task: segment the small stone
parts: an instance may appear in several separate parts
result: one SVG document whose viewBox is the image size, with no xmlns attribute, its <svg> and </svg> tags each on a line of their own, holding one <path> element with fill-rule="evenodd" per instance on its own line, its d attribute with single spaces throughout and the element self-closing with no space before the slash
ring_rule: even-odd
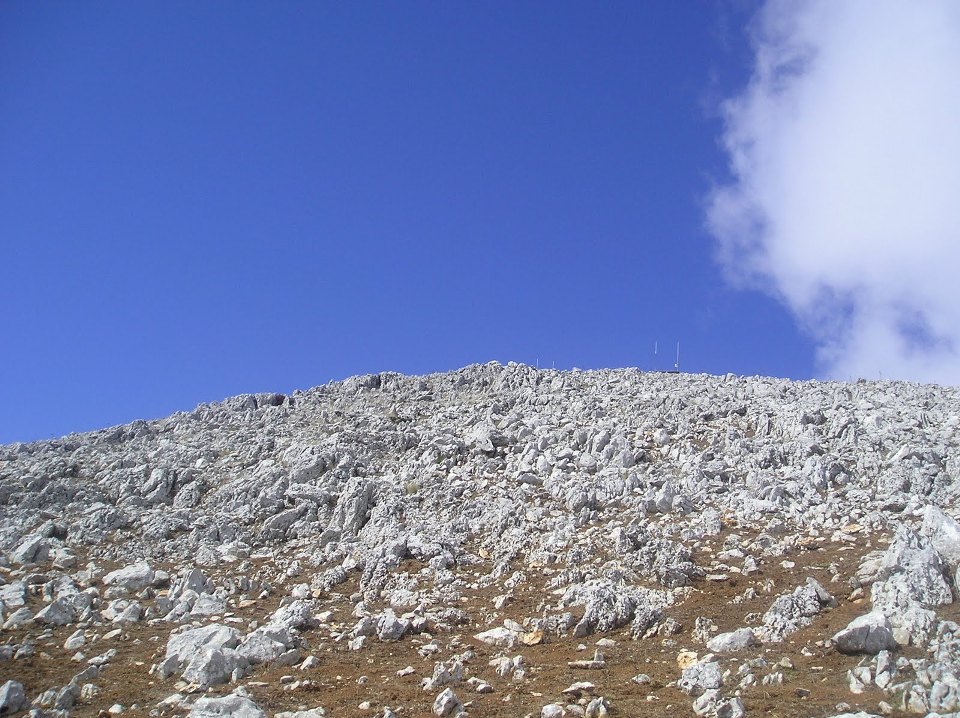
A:
<svg viewBox="0 0 960 718">
<path fill-rule="evenodd" d="M 540 629 L 536 629 L 532 631 L 524 633 L 520 636 L 520 641 L 523 645 L 532 646 L 542 643 L 544 639 L 544 632 Z"/>
<path fill-rule="evenodd" d="M 77 630 L 66 639 L 63 645 L 63 648 L 68 651 L 74 651 L 78 649 L 86 643 L 86 639 L 83 630 Z"/>
</svg>

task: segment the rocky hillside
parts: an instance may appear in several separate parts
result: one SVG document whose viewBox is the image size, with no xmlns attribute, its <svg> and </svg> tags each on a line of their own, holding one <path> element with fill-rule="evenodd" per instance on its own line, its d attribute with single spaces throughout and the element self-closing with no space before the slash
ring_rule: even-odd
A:
<svg viewBox="0 0 960 718">
<path fill-rule="evenodd" d="M 291 395 L 246 395 L 161 419 L 0 450 L 0 715 L 287 716 L 587 716 L 801 716 L 960 713 L 960 631 L 957 599 L 960 393 L 955 389 L 891 382 L 847 384 L 652 373 L 635 370 L 559 371 L 489 364 L 420 378 L 390 373 L 357 377 Z"/>
</svg>

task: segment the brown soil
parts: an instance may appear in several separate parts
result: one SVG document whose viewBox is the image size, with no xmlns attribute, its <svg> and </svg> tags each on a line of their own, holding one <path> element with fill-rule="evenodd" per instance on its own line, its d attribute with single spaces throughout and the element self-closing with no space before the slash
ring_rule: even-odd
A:
<svg viewBox="0 0 960 718">
<path fill-rule="evenodd" d="M 575 681 L 591 681 L 596 687 L 593 693 L 610 699 L 612 716 L 692 716 L 691 699 L 674 686 L 680 673 L 676 658 L 680 650 L 707 651 L 691 634 L 697 616 L 709 617 L 722 632 L 746 625 L 747 613 L 763 614 L 775 597 L 813 577 L 836 596 L 840 605 L 817 616 L 812 624 L 777 644 L 767 644 L 721 660 L 721 666 L 732 671 L 721 693 L 733 696 L 740 663 L 762 656 L 770 665 L 755 671 L 758 683 L 740 692 L 749 715 L 806 718 L 834 715 L 840 703 L 879 714 L 878 703 L 886 697 L 879 689 L 855 696 L 847 688 L 847 670 L 857 665 L 860 658 L 842 655 L 823 645 L 823 641 L 870 607 L 868 597 L 850 601 L 847 580 L 871 546 L 862 540 L 840 545 L 825 542 L 762 562 L 758 573 L 748 576 L 732 574 L 725 582 L 698 580 L 686 600 L 665 612 L 682 624 L 683 630 L 675 636 L 630 640 L 629 627 L 584 639 L 548 637 L 545 643 L 503 651 L 478 642 L 472 635 L 508 618 L 536 617 L 540 604 L 554 601 L 532 568 L 494 624 L 479 623 L 480 617 L 493 612 L 493 600 L 504 588 L 467 592 L 456 606 L 468 612 L 475 624 L 458 628 L 459 633 L 411 636 L 390 644 L 371 638 L 360 651 L 349 651 L 345 640 L 336 642 L 324 628 L 305 631 L 303 655 L 316 655 L 320 666 L 304 672 L 295 667 L 257 669 L 241 682 L 265 712 L 323 707 L 336 717 L 378 717 L 386 705 L 402 716 L 427 716 L 438 690 L 422 691 L 419 680 L 432 674 L 434 664 L 471 648 L 477 655 L 467 666 L 467 675 L 486 680 L 496 691 L 478 695 L 466 682 L 453 687 L 471 715 L 498 717 L 539 716 L 543 704 L 568 701 L 561 692 Z M 147 716 L 160 700 L 177 691 L 177 677 L 162 681 L 147 674 L 151 666 L 162 656 L 172 623 L 127 626 L 119 638 L 88 643 L 81 649 L 89 658 L 115 647 L 119 653 L 94 682 L 102 691 L 92 702 L 77 704 L 73 716 L 98 716 L 116 702 L 126 707 L 125 716 Z M 27 638 L 36 642 L 35 657 L 2 663 L 3 678 L 22 682 L 30 699 L 45 689 L 63 686 L 86 665 L 70 661 L 61 645 L 77 626 L 45 630 L 36 627 L 0 633 L 3 643 L 19 643 Z M 333 620 L 348 628 L 355 622 L 349 598 L 355 584 L 338 587 L 338 593 L 321 599 L 322 609 L 334 610 Z M 498 656 L 523 654 L 528 672 L 522 681 L 499 677 L 487 661 Z M 230 608 L 242 630 L 252 618 L 263 620 L 279 605 L 280 591 L 244 609 Z M 616 646 L 601 649 L 607 659 L 604 669 L 580 670 L 569 668 L 567 662 L 591 657 L 599 638 L 614 639 Z M 784 673 L 783 685 L 759 686 L 760 678 L 776 670 Z M 416 650 L 433 641 L 441 647 L 437 654 L 423 658 Z M 739 605 L 732 600 L 751 587 L 760 595 Z M 711 555 L 706 544 L 695 559 L 709 569 Z M 649 675 L 653 682 L 639 686 L 630 679 L 641 672 Z M 287 691 L 284 676 L 310 684 Z M 840 580 L 831 582 L 830 564 L 840 565 Z M 940 615 L 957 619 L 958 609 L 953 605 Z M 236 685 L 213 688 L 212 694 L 229 693 Z M 410 665 L 416 672 L 400 678 L 396 672 Z M 722 548 L 722 535 L 711 542 L 715 552 Z M 39 609 L 43 600 L 32 595 L 30 606 Z M 773 665 L 788 657 L 793 668 Z M 101 635 L 113 626 L 89 628 Z M 796 563 L 791 569 L 781 566 L 783 559 Z M 162 715 L 183 713 L 167 708 Z"/>
</svg>

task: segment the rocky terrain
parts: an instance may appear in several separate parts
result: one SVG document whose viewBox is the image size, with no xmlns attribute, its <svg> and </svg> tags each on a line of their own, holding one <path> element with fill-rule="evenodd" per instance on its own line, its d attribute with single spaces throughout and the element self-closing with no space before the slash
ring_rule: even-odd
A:
<svg viewBox="0 0 960 718">
<path fill-rule="evenodd" d="M 317 717 L 492 716 L 514 717 L 947 715 L 960 713 L 960 613 L 957 608 L 960 393 L 956 389 L 891 382 L 848 384 L 652 373 L 635 370 L 558 371 L 491 363 L 419 378 L 387 373 L 353 378 L 291 395 L 245 395 L 162 419 L 0 450 L 0 715 Z"/>
</svg>

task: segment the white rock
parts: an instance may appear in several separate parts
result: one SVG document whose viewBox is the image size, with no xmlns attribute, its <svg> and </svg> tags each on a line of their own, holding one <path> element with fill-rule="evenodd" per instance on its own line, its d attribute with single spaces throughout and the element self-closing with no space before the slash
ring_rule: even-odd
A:
<svg viewBox="0 0 960 718">
<path fill-rule="evenodd" d="M 15 713 L 21 710 L 27 703 L 23 685 L 13 680 L 9 680 L 0 687 L 0 715 L 5 715 Z"/>
<path fill-rule="evenodd" d="M 124 589 L 130 592 L 137 592 L 151 585 L 154 579 L 154 572 L 147 562 L 139 562 L 105 574 L 103 578 L 104 585 L 113 586 Z"/>
<path fill-rule="evenodd" d="M 608 714 L 608 703 L 606 699 L 602 697 L 595 697 L 587 705 L 585 711 L 585 718 L 607 718 Z"/>
<path fill-rule="evenodd" d="M 444 718 L 455 715 L 462 710 L 462 704 L 452 689 L 446 688 L 436 697 L 433 703 L 432 710 L 433 714 L 440 718 Z"/>
<path fill-rule="evenodd" d="M 3 627 L 6 630 L 19 628 L 33 621 L 33 613 L 27 606 L 22 606 L 9 615 L 4 622 Z"/>
<path fill-rule="evenodd" d="M 30 535 L 21 541 L 15 549 L 11 552 L 10 557 L 11 563 L 20 565 L 31 563 L 39 563 L 47 560 L 50 552 L 50 543 L 48 539 L 38 535 Z"/>
<path fill-rule="evenodd" d="M 320 707 L 317 707 L 312 709 L 300 711 L 284 711 L 275 713 L 273 718 L 326 718 L 327 714 L 324 708 Z"/>
<path fill-rule="evenodd" d="M 838 651 L 848 654 L 863 653 L 873 655 L 885 650 L 894 650 L 897 646 L 888 619 L 881 611 L 875 610 L 851 621 L 848 626 L 837 633 L 831 639 Z"/>
<path fill-rule="evenodd" d="M 510 648 L 514 646 L 519 638 L 519 634 L 505 627 L 498 627 L 476 634 L 474 638 L 489 645 L 505 648 Z"/>
<path fill-rule="evenodd" d="M 267 626 L 259 629 L 247 635 L 236 649 L 237 653 L 241 655 L 254 665 L 276 661 L 287 652 L 291 640 L 287 631 Z"/>
<path fill-rule="evenodd" d="M 223 697 L 210 697 L 204 696 L 198 699 L 190 711 L 189 718 L 217 718 L 229 716 L 236 718 L 267 718 L 266 713 L 259 708 L 252 700 L 246 697 L 237 695 L 228 695 Z"/>
<path fill-rule="evenodd" d="M 731 632 L 721 633 L 710 639 L 707 643 L 708 650 L 715 653 L 727 653 L 740 651 L 758 644 L 755 634 L 750 628 L 741 628 Z"/>
<path fill-rule="evenodd" d="M 697 697 L 707 690 L 720 688 L 722 684 L 721 671 L 718 663 L 714 661 L 704 661 L 695 663 L 682 670 L 681 678 L 677 682 L 678 687 L 690 696 Z"/>
<path fill-rule="evenodd" d="M 83 630 L 77 630 L 66 639 L 63 645 L 63 648 L 68 651 L 75 651 L 86 643 L 85 635 Z"/>
<path fill-rule="evenodd" d="M 941 509 L 933 505 L 927 505 L 924 511 L 923 522 L 921 532 L 929 538 L 934 548 L 947 562 L 952 570 L 957 570 L 960 565 L 960 522 L 944 513 Z"/>
<path fill-rule="evenodd" d="M 694 701 L 692 705 L 692 709 L 696 715 L 701 716 L 714 715 L 720 695 L 718 689 L 708 689 L 699 695 Z"/>
<path fill-rule="evenodd" d="M 74 622 L 76 618 L 76 610 L 70 602 L 64 599 L 58 598 L 38 612 L 32 619 L 38 623 L 46 625 L 63 626 Z"/>
<path fill-rule="evenodd" d="M 721 702 L 718 706 L 716 712 L 716 718 L 744 718 L 746 711 L 745 705 L 740 697 L 734 697 Z"/>
<path fill-rule="evenodd" d="M 378 638 L 382 641 L 397 641 L 402 637 L 409 627 L 409 621 L 398 619 L 393 610 L 388 608 L 382 614 L 377 624 L 376 631 Z"/>
</svg>

